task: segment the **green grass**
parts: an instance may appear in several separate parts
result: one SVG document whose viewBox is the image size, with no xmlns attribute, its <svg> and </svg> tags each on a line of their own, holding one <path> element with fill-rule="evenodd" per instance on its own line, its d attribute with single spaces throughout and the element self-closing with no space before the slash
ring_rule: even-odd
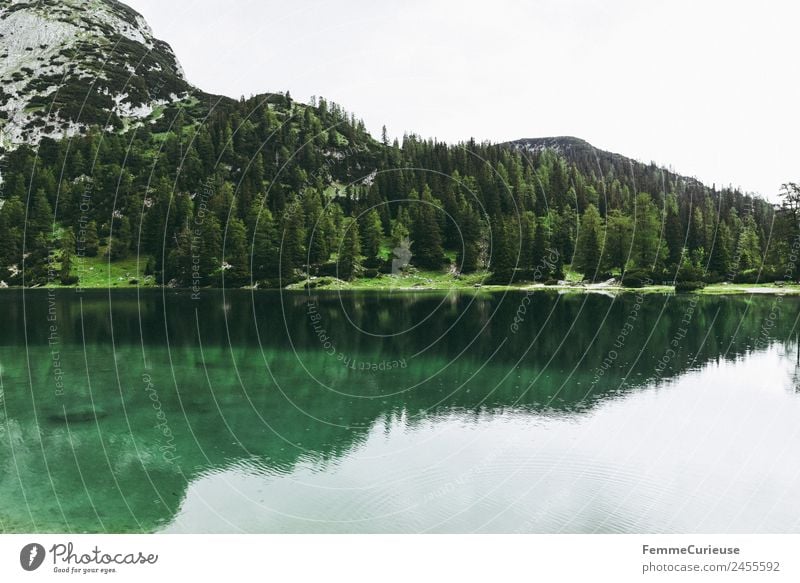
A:
<svg viewBox="0 0 800 583">
<path fill-rule="evenodd" d="M 95 288 L 153 287 L 157 284 L 152 276 L 145 277 L 143 272 L 148 260 L 148 256 L 131 257 L 110 262 L 104 251 L 106 250 L 102 248 L 96 257 L 73 257 L 72 274 L 78 276 L 80 280 L 79 285 L 70 287 Z M 138 283 L 131 283 L 134 279 Z"/>
<path fill-rule="evenodd" d="M 774 283 L 744 284 L 733 284 L 711 284 L 700 290 L 693 292 L 708 295 L 733 294 L 766 293 L 771 293 L 800 294 L 800 285 L 796 284 L 778 285 Z"/>
<path fill-rule="evenodd" d="M 472 289 L 481 285 L 487 274 L 486 272 L 478 272 L 460 276 L 456 276 L 446 271 L 416 270 L 412 269 L 407 273 L 400 275 L 382 274 L 375 278 L 361 278 L 351 281 L 344 281 L 330 277 L 311 278 L 289 286 L 290 289 L 304 289 L 307 283 L 318 289 L 384 290 L 388 291 L 450 289 Z"/>
</svg>

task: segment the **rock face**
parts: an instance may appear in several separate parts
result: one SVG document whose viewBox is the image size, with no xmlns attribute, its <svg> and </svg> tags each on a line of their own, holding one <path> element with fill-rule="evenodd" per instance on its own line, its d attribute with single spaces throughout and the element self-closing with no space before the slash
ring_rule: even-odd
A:
<svg viewBox="0 0 800 583">
<path fill-rule="evenodd" d="M 57 139 L 72 136 L 95 125 L 105 130 L 121 130 L 146 118 L 157 116 L 162 107 L 186 97 L 191 89 L 170 46 L 154 37 L 143 17 L 132 9 L 114 0 L 4 0 L 0 6 L 0 146 L 8 148 L 23 143 L 36 144 L 45 136 Z"/>
</svg>

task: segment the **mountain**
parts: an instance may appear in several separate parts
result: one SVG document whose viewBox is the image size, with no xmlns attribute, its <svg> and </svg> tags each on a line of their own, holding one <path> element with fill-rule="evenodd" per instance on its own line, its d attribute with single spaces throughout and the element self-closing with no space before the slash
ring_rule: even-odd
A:
<svg viewBox="0 0 800 583">
<path fill-rule="evenodd" d="M 613 177 L 626 176 L 633 178 L 640 176 L 656 174 L 666 182 L 679 183 L 686 189 L 704 190 L 705 186 L 697 178 L 684 176 L 658 165 L 654 162 L 647 163 L 619 154 L 600 149 L 580 138 L 569 136 L 559 136 L 555 137 L 523 138 L 504 144 L 520 151 L 537 154 L 547 150 L 553 151 L 572 162 L 582 172 L 588 175 L 594 175 L 600 178 L 613 179 Z"/>
<path fill-rule="evenodd" d="M 413 267 L 431 276 L 473 273 L 477 281 L 562 280 L 566 268 L 592 279 L 638 271 L 638 280 L 751 281 L 782 278 L 797 257 L 788 243 L 797 232 L 796 224 L 763 200 L 730 188 L 716 189 L 663 168 L 597 149 L 574 137 L 528 139 L 502 144 L 467 142 L 452 145 L 407 134 L 402 141 L 376 140 L 353 114 L 323 98 L 300 104 L 287 91 L 236 99 L 211 95 L 189 85 L 169 45 L 154 38 L 142 16 L 115 0 L 6 0 L 0 9 L 0 115 L 2 178 L 0 185 L 0 286 L 71 285 L 97 282 L 96 274 L 119 270 L 112 285 L 243 286 L 281 287 L 313 277 L 378 277 L 393 270 L 386 250 L 406 245 Z"/>
<path fill-rule="evenodd" d="M 186 97 L 192 89 L 169 45 L 155 38 L 143 17 L 131 8 L 114 0 L 5 0 L 0 7 L 0 146 L 11 147 L 21 143 L 36 144 L 45 136 L 57 139 L 82 133 L 92 126 L 113 130 L 120 130 L 147 118 L 157 117 L 163 107 Z"/>
</svg>

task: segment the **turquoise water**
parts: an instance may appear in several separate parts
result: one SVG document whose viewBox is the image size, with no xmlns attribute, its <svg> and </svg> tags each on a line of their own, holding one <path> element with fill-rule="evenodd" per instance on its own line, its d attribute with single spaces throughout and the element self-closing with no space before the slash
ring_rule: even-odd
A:
<svg viewBox="0 0 800 583">
<path fill-rule="evenodd" d="M 358 293 L 202 292 L 198 300 L 188 293 L 157 290 L 90 292 L 31 290 L 0 293 L 0 381 L 3 395 L 0 410 L 0 532 L 800 532 L 800 372 L 796 340 L 798 299 L 769 297 L 618 296 L 503 293 Z"/>
</svg>

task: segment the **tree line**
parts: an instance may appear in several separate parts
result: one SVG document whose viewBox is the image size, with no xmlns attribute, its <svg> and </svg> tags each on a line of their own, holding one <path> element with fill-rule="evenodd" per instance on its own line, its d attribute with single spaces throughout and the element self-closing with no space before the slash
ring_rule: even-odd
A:
<svg viewBox="0 0 800 583">
<path fill-rule="evenodd" d="M 159 120 L 124 133 L 96 131 L 68 140 L 44 139 L 37 148 L 24 146 L 4 154 L 0 225 L 0 279 L 11 285 L 76 282 L 75 263 L 83 257 L 106 257 L 112 261 L 139 256 L 158 283 L 182 286 L 248 285 L 281 286 L 315 275 L 373 277 L 391 270 L 394 249 L 410 248 L 411 268 L 430 270 L 449 269 L 455 274 L 486 270 L 492 282 L 563 279 L 566 265 L 590 281 L 633 274 L 659 281 L 767 281 L 797 278 L 798 186 L 787 183 L 779 207 L 732 188 L 718 190 L 651 165 L 622 163 L 613 157 L 599 163 L 577 156 L 569 158 L 547 149 L 532 153 L 512 146 L 471 141 L 452 145 L 407 134 L 402 140 L 372 139 L 360 120 L 324 98 L 297 104 L 289 94 L 271 94 L 237 100 L 211 98 L 168 108 Z"/>
</svg>

